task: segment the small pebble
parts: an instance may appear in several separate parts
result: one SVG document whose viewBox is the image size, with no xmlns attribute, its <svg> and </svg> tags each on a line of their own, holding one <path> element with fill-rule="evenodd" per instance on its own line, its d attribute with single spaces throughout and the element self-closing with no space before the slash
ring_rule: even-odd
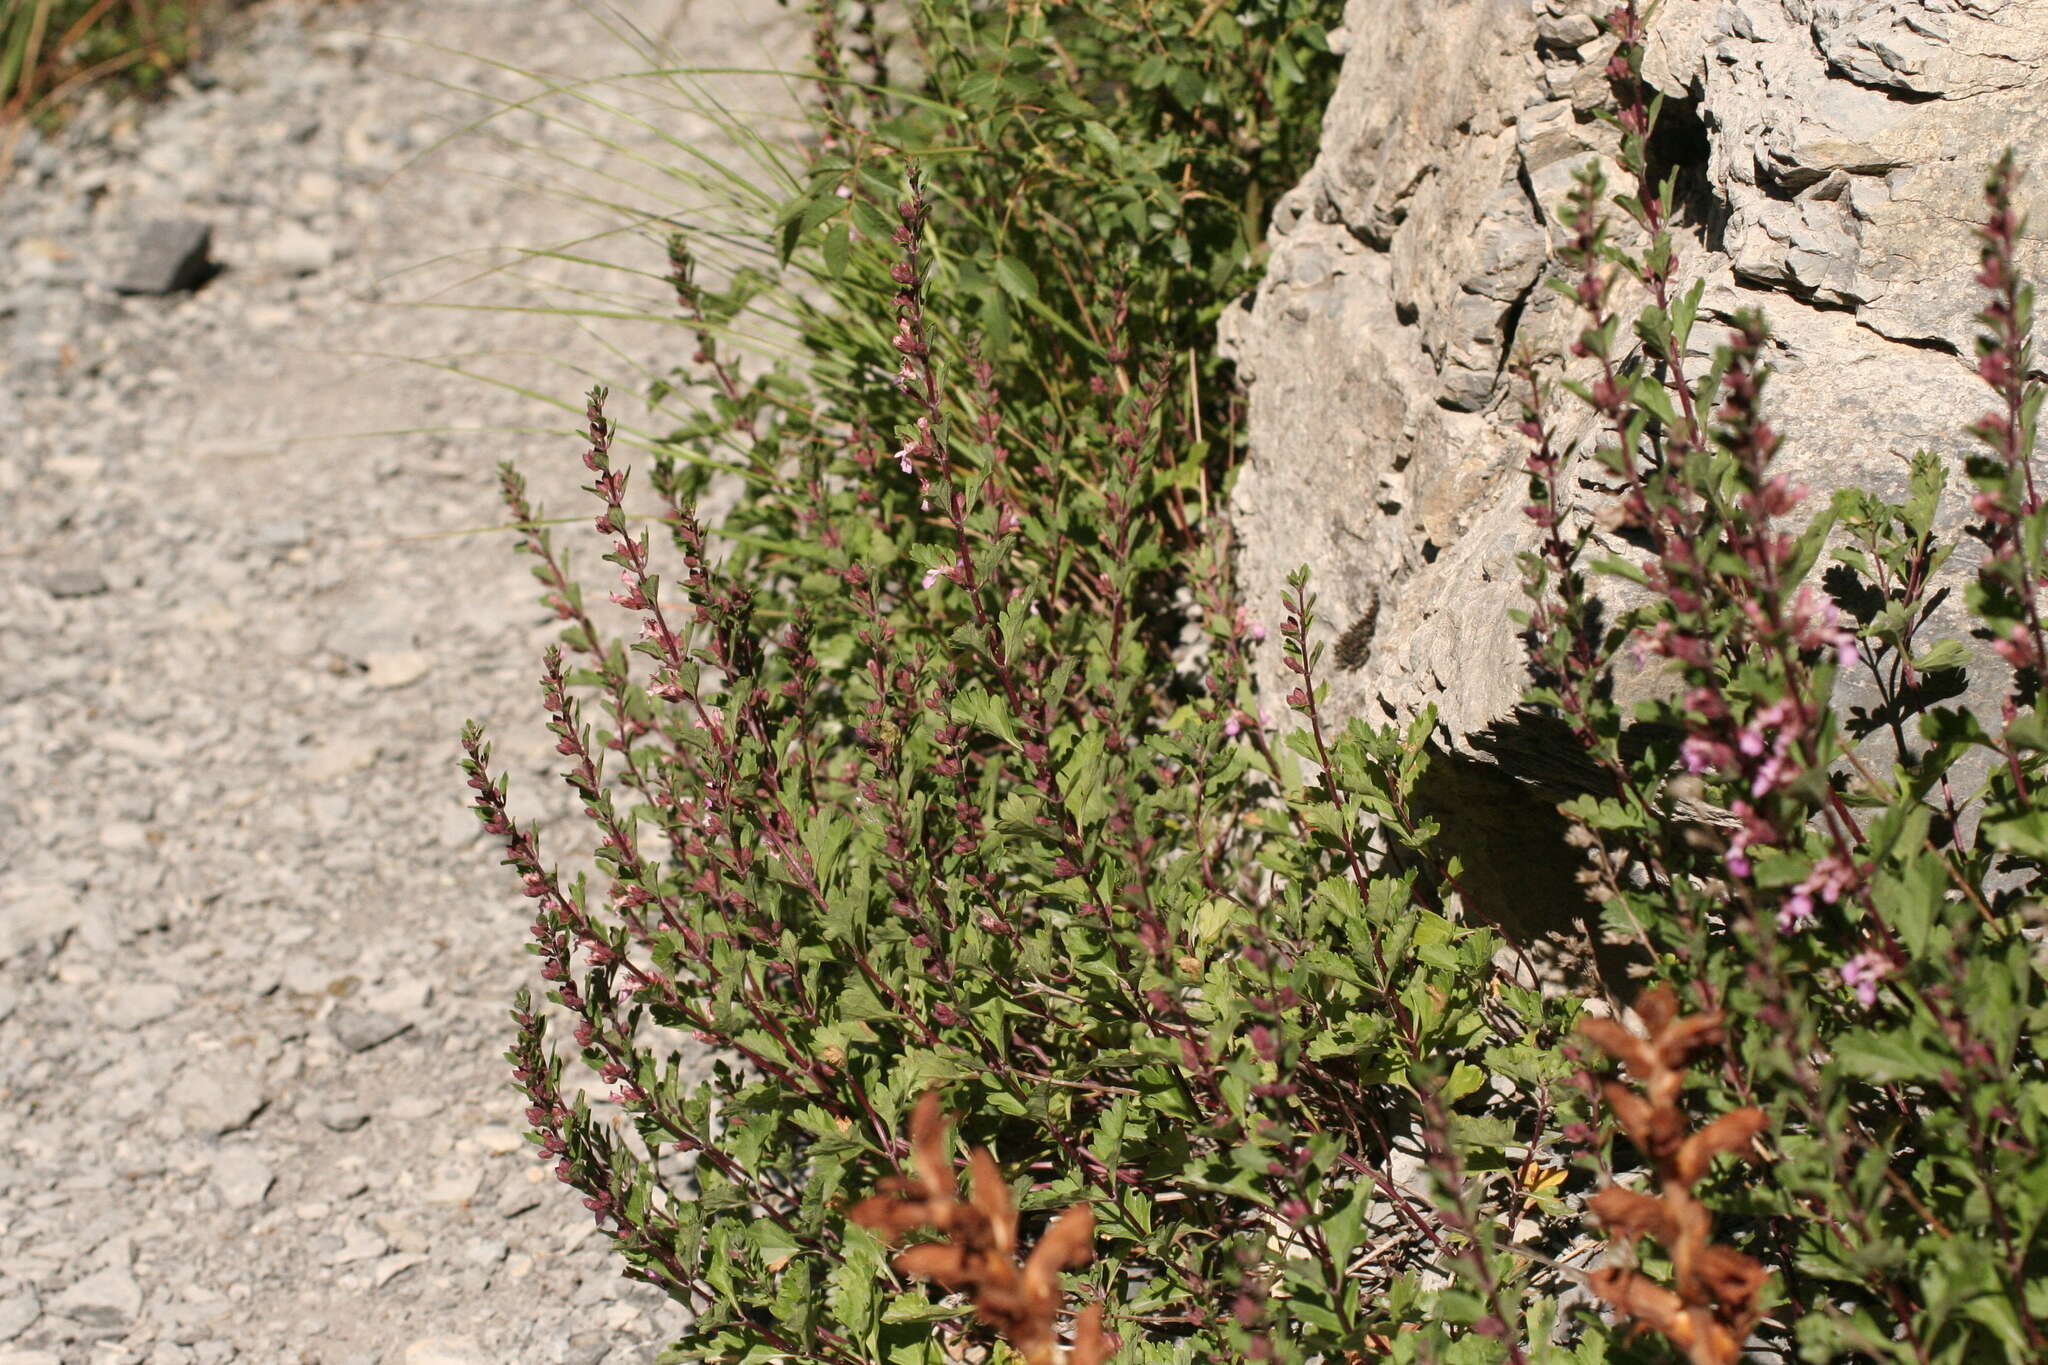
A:
<svg viewBox="0 0 2048 1365">
<path fill-rule="evenodd" d="M 319 1109 L 318 1118 L 320 1123 L 333 1132 L 346 1133 L 356 1131 L 369 1121 L 370 1114 L 360 1103 L 350 1100 L 340 1100 L 327 1103 Z"/>
<path fill-rule="evenodd" d="M 410 1021 L 376 1010 L 343 1006 L 336 1009 L 329 1021 L 330 1029 L 336 1040 L 350 1052 L 361 1053 L 376 1047 L 412 1028 Z"/>
<path fill-rule="evenodd" d="M 248 1152 L 229 1151 L 215 1157 L 213 1169 L 213 1182 L 224 1203 L 235 1209 L 247 1209 L 261 1206 L 275 1181 L 275 1172 L 265 1163 Z"/>
<path fill-rule="evenodd" d="M 98 568 L 58 569 L 45 574 L 41 580 L 46 593 L 59 600 L 85 598 L 101 595 L 109 591 L 109 582 Z"/>
</svg>

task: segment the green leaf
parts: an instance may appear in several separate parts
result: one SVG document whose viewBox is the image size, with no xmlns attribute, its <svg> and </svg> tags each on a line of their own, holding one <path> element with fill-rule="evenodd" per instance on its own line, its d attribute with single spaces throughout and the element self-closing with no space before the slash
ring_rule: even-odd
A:
<svg viewBox="0 0 2048 1365">
<path fill-rule="evenodd" d="M 826 274 L 833 279 L 837 279 L 845 275 L 851 248 L 849 229 L 845 224 L 836 221 L 826 224 L 821 252 Z"/>
<path fill-rule="evenodd" d="M 1454 1067 L 1451 1075 L 1444 1084 L 1441 1097 L 1445 1103 L 1453 1103 L 1473 1093 L 1487 1082 L 1487 1074 L 1484 1069 L 1469 1062 L 1460 1061 Z"/>
<path fill-rule="evenodd" d="M 1835 1067 L 1859 1078 L 1876 1083 L 1936 1078 L 1948 1060 L 1906 1033 L 1857 1030 L 1837 1039 L 1834 1045 Z"/>
<path fill-rule="evenodd" d="M 1914 669 L 1924 673 L 1962 667 L 1970 661 L 1970 649 L 1962 640 L 1949 639 L 1938 642 L 1921 653 L 1913 662 Z"/>
<path fill-rule="evenodd" d="M 1007 293 L 1021 301 L 1032 301 L 1038 297 L 1037 281 L 1029 269 L 1013 256 L 998 256 L 993 263 L 992 270 L 998 282 Z"/>
<path fill-rule="evenodd" d="M 1985 821 L 1983 833 L 1992 846 L 2006 852 L 2019 854 L 2036 859 L 2048 860 L 2048 810 L 2030 809 L 2018 815 L 1994 821 Z"/>
</svg>

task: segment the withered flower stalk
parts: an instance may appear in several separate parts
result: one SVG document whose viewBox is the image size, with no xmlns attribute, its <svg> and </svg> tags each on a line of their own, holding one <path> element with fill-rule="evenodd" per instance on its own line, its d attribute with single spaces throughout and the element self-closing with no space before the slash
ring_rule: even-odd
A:
<svg viewBox="0 0 2048 1365">
<path fill-rule="evenodd" d="M 1593 1272 L 1588 1284 L 1600 1298 L 1642 1326 L 1663 1335 L 1695 1365 L 1736 1365 L 1749 1333 L 1761 1315 L 1759 1299 L 1768 1272 L 1754 1258 L 1711 1240 L 1711 1214 L 1692 1192 L 1717 1153 L 1746 1154 L 1767 1120 L 1757 1108 L 1736 1109 L 1693 1132 L 1679 1102 L 1688 1062 L 1724 1043 L 1723 1018 L 1719 1011 L 1681 1016 L 1676 995 L 1662 986 L 1644 993 L 1635 1006 L 1650 1035 L 1640 1039 L 1611 1019 L 1588 1019 L 1580 1027 L 1587 1038 L 1626 1067 L 1641 1092 L 1613 1079 L 1603 1085 L 1604 1098 L 1622 1129 L 1650 1162 L 1659 1186 L 1655 1196 L 1609 1185 L 1588 1201 L 1590 1210 L 1611 1234 L 1627 1243 L 1648 1235 L 1664 1248 L 1673 1263 L 1672 1285 L 1661 1285 L 1633 1267 L 1609 1265 Z"/>
<path fill-rule="evenodd" d="M 928 1091 L 914 1109 L 908 1130 L 916 1178 L 891 1177 L 882 1181 L 881 1192 L 856 1204 L 849 1216 L 893 1244 L 916 1231 L 936 1231 L 944 1240 L 907 1247 L 893 1259 L 898 1271 L 968 1295 L 977 1316 L 1006 1340 L 1029 1365 L 1053 1365 L 1058 1357 L 1055 1324 L 1061 1300 L 1060 1271 L 1086 1265 L 1092 1258 L 1093 1214 L 1086 1204 L 1076 1204 L 1060 1214 L 1021 1266 L 1017 1258 L 1017 1212 L 994 1160 L 985 1148 L 975 1148 L 969 1157 L 971 1197 L 963 1202 L 942 1142 L 948 1122 L 935 1091 Z M 1088 1307 L 1076 1319 L 1066 1365 L 1103 1365 L 1110 1354 L 1100 1304 Z"/>
</svg>

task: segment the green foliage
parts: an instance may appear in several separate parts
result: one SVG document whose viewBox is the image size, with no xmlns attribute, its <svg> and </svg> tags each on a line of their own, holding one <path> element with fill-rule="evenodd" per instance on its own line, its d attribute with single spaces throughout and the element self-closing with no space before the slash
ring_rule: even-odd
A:
<svg viewBox="0 0 2048 1365">
<path fill-rule="evenodd" d="M 1647 105 L 1624 106 L 1622 164 L 1639 192 L 1616 197 L 1640 248 L 1624 249 L 1603 219 L 1603 176 L 1589 167 L 1573 200 L 1575 289 L 1587 318 L 1577 346 L 1597 376 L 1575 388 L 1604 428 L 1595 457 L 1626 483 L 1621 512 L 1649 551 L 1641 563 L 1613 566 L 1652 595 L 1600 631 L 1579 562 L 1589 542 L 1557 514 L 1565 455 L 1550 448 L 1540 395 L 1530 404 L 1532 514 L 1549 535 L 1527 564 L 1542 700 L 1566 718 L 1613 788 L 1565 807 L 1590 851 L 1603 920 L 1697 1008 L 1725 1012 L 1729 1054 L 1693 1097 L 1705 1114 L 1757 1105 L 1769 1119 L 1767 1173 L 1718 1203 L 1739 1218 L 1737 1242 L 1781 1277 L 1764 1334 L 1807 1359 L 2047 1359 L 2048 1085 L 2035 1042 L 2048 1018 L 2040 933 L 2039 690 L 2042 525 L 2030 460 L 2041 391 L 2026 346 L 2031 300 L 2013 272 L 2015 168 L 2009 155 L 1990 177 L 1980 279 L 1989 292 L 1979 366 L 1996 408 L 1974 427 L 1972 536 L 1984 546 L 1967 594 L 1979 641 L 1924 639 L 1957 547 L 1937 541 L 1948 467 L 1927 451 L 1914 456 L 1903 502 L 1851 490 L 1801 528 L 1790 517 L 1806 494 L 1771 467 L 1780 439 L 1765 417 L 1770 333 L 1760 317 L 1739 315 L 1708 372 L 1688 378 L 1685 339 L 1699 291 L 1680 296 L 1670 281 L 1669 193 L 1647 185 Z M 1672 693 L 1625 714 L 1606 686 L 1612 660 L 1636 647 L 1670 661 Z M 1840 677 L 1866 672 L 1884 703 L 1850 728 L 1833 704 Z M 1649 295 L 1634 352 L 1618 343 L 1616 299 L 1628 284 Z M 2006 689 L 1980 688 L 1978 711 L 1939 704 L 2010 668 Z M 1629 749 L 1621 739 L 1632 723 L 1659 739 Z"/>
<path fill-rule="evenodd" d="M 1259 624 L 1233 600 L 1221 499 L 1239 454 L 1235 408 L 1206 344 L 1216 310 L 1251 277 L 1264 205 L 1300 172 L 1330 77 L 1321 4 L 926 4 L 904 14 L 839 4 L 819 11 L 815 155 L 734 192 L 758 222 L 670 241 L 667 275 L 697 350 L 653 395 L 696 400 L 650 456 L 662 545 L 632 517 L 602 390 L 588 400 L 588 466 L 628 636 L 600 623 L 511 470 L 505 494 L 563 634 L 543 678 L 548 722 L 595 839 L 590 872 L 561 876 L 511 817 L 479 730 L 465 736 L 478 811 L 523 883 L 549 1004 L 520 999 L 512 1060 L 537 1145 L 598 1218 L 628 1267 L 697 1311 L 664 1360 L 942 1361 L 982 1334 L 965 1306 L 905 1277 L 845 1209 L 904 1166 L 907 1116 L 932 1087 L 1001 1166 L 1033 1239 L 1054 1210 L 1090 1205 L 1097 1252 L 1069 1299 L 1104 1305 L 1123 1360 L 1605 1361 L 1655 1355 L 1586 1299 L 1584 1197 L 1600 1184 L 1642 1185 L 1645 1156 L 1599 1135 L 1597 1087 L 1568 1042 L 1580 1005 L 1544 992 L 1514 947 L 1472 916 L 1421 802 L 1434 718 L 1384 730 L 1324 715 L 1316 599 L 1300 575 L 1280 605 L 1292 693 L 1260 706 L 1247 661 Z M 1619 478 L 1631 552 L 1592 566 L 1536 364 L 1523 363 L 1531 441 L 1530 706 L 1563 723 L 1603 777 L 1566 807 L 1604 930 L 1695 1014 L 1721 1010 L 1727 1043 L 1670 1105 L 1698 1119 L 1761 1109 L 1760 1169 L 1725 1160 L 1695 1182 L 1722 1242 L 1768 1267 L 1763 1343 L 1811 1359 L 2045 1359 L 2043 991 L 2034 882 L 2047 851 L 2036 600 L 2048 517 L 2032 489 L 2027 297 L 2010 275 L 2010 202 L 1987 227 L 1986 377 L 1999 397 L 1971 471 L 1984 553 L 1969 598 L 2014 674 L 1995 717 L 1953 707 L 1928 679 L 1998 668 L 1977 644 L 1924 638 L 1956 547 L 1937 543 L 1945 465 L 1921 456 L 1902 504 L 1856 493 L 1794 529 L 1799 494 L 1772 471 L 1767 327 L 1739 317 L 1706 373 L 1689 364 L 1702 294 L 1672 279 L 1669 188 L 1647 184 L 1651 108 L 1622 81 L 1622 196 L 1590 167 L 1574 192 L 1565 290 L 1589 310 L 1564 386 L 1598 418 L 1592 458 Z M 1638 648 L 1670 660 L 1670 697 L 1625 714 L 1611 695 L 1615 660 Z M 792 326 L 805 362 L 760 374 L 738 363 L 732 340 L 764 314 Z M 1878 723 L 1852 732 L 1831 701 L 1849 668 L 1868 669 L 1887 700 Z M 565 1021 L 600 1101 L 567 1088 L 550 1018 Z M 1593 589 L 1603 571 L 1629 580 L 1637 606 L 1610 613 Z M 1686 1286 L 1687 1267 L 1644 1243 L 1642 1274 Z M 694 501 L 736 482 L 732 513 L 707 528 Z M 904 46 L 920 59 L 906 84 L 886 70 Z"/>
<path fill-rule="evenodd" d="M 0 124 L 19 117 L 45 117 L 53 112 L 57 98 L 75 92 L 87 81 L 115 75 L 133 89 L 151 89 L 188 58 L 196 40 L 201 7 L 185 0 L 14 0 L 0 19 Z"/>
</svg>

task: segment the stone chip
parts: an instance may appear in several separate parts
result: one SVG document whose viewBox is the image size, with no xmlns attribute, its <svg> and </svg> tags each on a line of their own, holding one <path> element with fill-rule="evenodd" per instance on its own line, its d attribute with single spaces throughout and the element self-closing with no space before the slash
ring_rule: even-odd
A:
<svg viewBox="0 0 2048 1365">
<path fill-rule="evenodd" d="M 331 1033 L 349 1052 L 362 1053 L 376 1047 L 409 1030 L 412 1026 L 410 1021 L 379 1011 L 342 1006 L 336 1009 L 329 1021 Z"/>
<path fill-rule="evenodd" d="M 212 227 L 208 224 L 192 220 L 157 220 L 144 224 L 136 234 L 134 251 L 126 270 L 113 287 L 122 294 L 166 295 L 198 289 L 220 269 L 211 259 Z"/>
<path fill-rule="evenodd" d="M 275 1181 L 275 1173 L 269 1165 L 248 1152 L 231 1151 L 219 1154 L 214 1159 L 212 1176 L 214 1187 L 228 1207 L 235 1209 L 247 1209 L 261 1206 Z"/>
<path fill-rule="evenodd" d="M 77 1281 L 54 1298 L 50 1306 L 53 1312 L 73 1319 L 90 1328 L 106 1329 L 123 1327 L 139 1314 L 143 1300 L 142 1289 L 133 1274 L 126 1268 L 117 1266 L 104 1269 Z"/>
<path fill-rule="evenodd" d="M 203 1136 L 220 1136 L 246 1126 L 265 1106 L 268 1100 L 258 1079 L 250 1072 L 223 1059 L 207 1058 L 188 1064 L 165 1093 L 166 1104 L 181 1118 L 188 1129 Z"/>
</svg>

